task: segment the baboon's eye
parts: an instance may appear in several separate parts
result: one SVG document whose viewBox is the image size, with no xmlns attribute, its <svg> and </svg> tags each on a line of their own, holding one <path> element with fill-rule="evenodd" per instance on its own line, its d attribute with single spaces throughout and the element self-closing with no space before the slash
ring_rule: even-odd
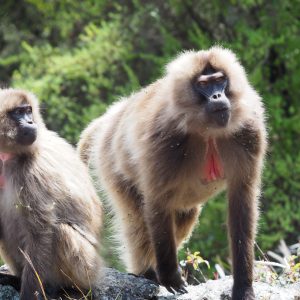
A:
<svg viewBox="0 0 300 300">
<path fill-rule="evenodd" d="M 225 76 L 223 75 L 214 79 L 216 80 L 214 81 L 219 82 L 223 82 L 225 80 Z"/>
<path fill-rule="evenodd" d="M 203 86 L 207 86 L 209 82 L 207 81 L 198 81 L 198 85 Z"/>
<path fill-rule="evenodd" d="M 27 104 L 23 104 L 15 108 L 9 112 L 8 113 L 12 119 L 18 120 L 18 121 L 27 116 L 31 118 L 32 118 L 32 108 L 31 106 Z"/>
<path fill-rule="evenodd" d="M 33 113 L 32 112 L 32 107 L 30 106 L 29 105 L 26 109 L 26 113 L 29 114 Z"/>
<path fill-rule="evenodd" d="M 24 108 L 17 108 L 13 110 L 13 112 L 15 115 L 19 115 L 18 116 L 23 114 L 24 112 Z"/>
</svg>

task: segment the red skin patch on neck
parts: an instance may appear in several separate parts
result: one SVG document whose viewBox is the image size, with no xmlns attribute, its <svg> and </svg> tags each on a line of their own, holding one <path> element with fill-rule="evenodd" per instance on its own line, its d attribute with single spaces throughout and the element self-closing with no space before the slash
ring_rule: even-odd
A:
<svg viewBox="0 0 300 300">
<path fill-rule="evenodd" d="M 12 159 L 14 156 L 13 154 L 9 153 L 1 153 L 0 151 L 0 159 L 3 163 L 8 160 Z"/>
<path fill-rule="evenodd" d="M 13 158 L 14 156 L 13 154 L 9 153 L 1 153 L 0 151 L 0 159 L 2 162 L 2 168 L 0 176 L 0 189 L 3 189 L 5 185 L 6 179 L 5 180 L 4 170 L 4 166 L 5 162 Z"/>
<path fill-rule="evenodd" d="M 205 162 L 203 168 L 203 180 L 205 183 L 209 183 L 216 180 L 224 178 L 224 170 L 218 153 L 214 142 L 213 139 L 209 138 L 207 146 L 207 149 L 205 157 Z"/>
</svg>

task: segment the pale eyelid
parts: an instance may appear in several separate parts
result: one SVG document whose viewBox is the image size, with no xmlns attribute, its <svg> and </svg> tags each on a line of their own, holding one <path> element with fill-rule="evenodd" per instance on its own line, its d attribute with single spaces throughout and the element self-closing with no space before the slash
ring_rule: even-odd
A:
<svg viewBox="0 0 300 300">
<path fill-rule="evenodd" d="M 206 83 L 210 80 L 215 79 L 221 79 L 225 78 L 225 76 L 223 72 L 216 72 L 216 73 L 209 75 L 200 75 L 198 79 L 198 82 L 201 83 Z"/>
<path fill-rule="evenodd" d="M 213 78 L 217 79 L 220 78 L 224 78 L 225 76 L 223 72 L 218 72 L 214 74 L 213 73 Z"/>
</svg>

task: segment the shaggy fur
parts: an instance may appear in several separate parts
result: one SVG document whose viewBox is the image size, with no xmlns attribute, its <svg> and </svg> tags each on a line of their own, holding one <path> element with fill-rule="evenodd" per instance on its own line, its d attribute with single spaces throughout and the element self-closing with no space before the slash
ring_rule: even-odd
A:
<svg viewBox="0 0 300 300">
<path fill-rule="evenodd" d="M 257 213 L 257 199 L 259 195 L 261 172 L 266 145 L 266 134 L 264 122 L 264 111 L 261 99 L 249 83 L 244 70 L 233 53 L 229 50 L 218 47 L 214 47 L 208 50 L 196 52 L 192 51 L 183 53 L 168 65 L 164 77 L 129 97 L 122 99 L 111 107 L 103 116 L 93 122 L 82 134 L 79 146 L 81 157 L 94 168 L 115 209 L 123 244 L 122 255 L 129 271 L 155 279 L 169 288 L 182 291 L 183 283 L 177 266 L 177 250 L 184 240 L 188 239 L 197 220 L 202 205 L 211 198 L 227 187 L 229 206 L 229 233 L 231 244 L 234 278 L 233 299 L 253 299 L 252 280 L 253 248 L 256 228 Z M 212 126 L 191 85 L 192 81 L 209 65 L 225 74 L 229 80 L 229 87 L 226 92 L 231 104 L 231 116 L 227 127 Z M 224 178 L 205 183 L 203 179 L 204 168 L 209 142 L 214 145 L 224 169 Z"/>
<path fill-rule="evenodd" d="M 34 292 L 38 291 L 41 295 L 41 289 L 32 268 L 20 250 L 24 251 L 29 257 L 45 287 L 54 290 L 71 286 L 75 284 L 81 289 L 89 289 L 96 278 L 101 264 L 98 252 L 98 242 L 101 224 L 101 205 L 94 188 L 91 183 L 86 166 L 80 160 L 73 147 L 55 133 L 46 129 L 39 112 L 37 99 L 31 94 L 25 91 L 10 89 L 0 90 L 0 152 L 8 153 L 13 157 L 2 163 L 1 175 L 5 177 L 5 183 L 0 192 L 0 246 L 1 256 L 15 275 L 21 278 L 21 300 L 34 300 Z M 8 112 L 21 104 L 30 103 L 33 113 L 33 120 L 38 126 L 38 136 L 35 142 L 30 146 L 19 146 L 15 141 L 17 129 L 16 123 L 8 117 Z"/>
</svg>

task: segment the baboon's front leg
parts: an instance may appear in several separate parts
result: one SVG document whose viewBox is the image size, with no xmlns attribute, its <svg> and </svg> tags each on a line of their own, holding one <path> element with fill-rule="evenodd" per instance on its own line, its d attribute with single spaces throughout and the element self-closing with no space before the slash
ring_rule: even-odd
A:
<svg viewBox="0 0 300 300">
<path fill-rule="evenodd" d="M 178 267 L 177 256 L 177 252 L 175 240 L 174 223 L 174 213 L 160 207 L 155 207 L 148 206 L 146 209 L 146 216 L 147 224 L 155 254 L 157 264 L 156 269 L 159 282 L 166 287 L 169 291 L 173 292 L 174 290 L 180 292 L 185 292 L 184 288 L 185 284 Z"/>
</svg>

